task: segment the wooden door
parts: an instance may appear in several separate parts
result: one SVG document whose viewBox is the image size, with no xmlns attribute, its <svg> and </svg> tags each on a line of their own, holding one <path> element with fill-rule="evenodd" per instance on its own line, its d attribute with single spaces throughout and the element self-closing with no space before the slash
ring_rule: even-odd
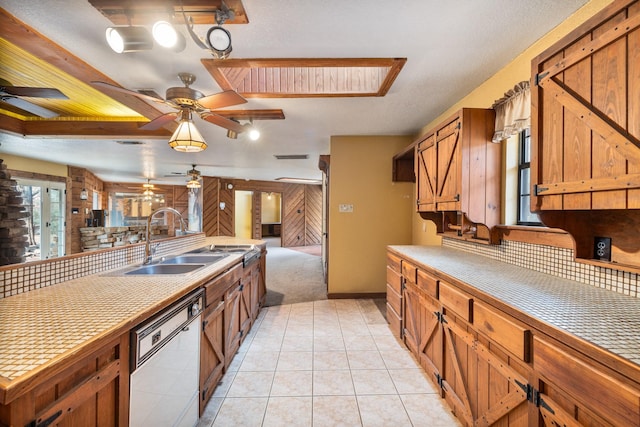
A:
<svg viewBox="0 0 640 427">
<path fill-rule="evenodd" d="M 418 212 L 433 212 L 437 209 L 435 201 L 437 186 L 437 160 L 435 140 L 435 134 L 431 134 L 422 141 L 419 142 L 416 148 L 416 162 L 415 169 L 417 172 L 416 182 L 417 202 L 417 208 Z"/>
<path fill-rule="evenodd" d="M 459 211 L 461 207 L 460 199 L 462 190 L 461 175 L 461 147 L 460 136 L 461 122 L 458 116 L 437 130 L 435 135 L 436 139 L 435 143 L 437 152 L 437 176 L 436 205 L 437 211 Z"/>
<path fill-rule="evenodd" d="M 281 243 L 282 247 L 287 247 L 304 246 L 305 236 L 305 196 L 304 185 L 296 184 L 285 184 L 284 186 L 282 202 L 283 206 Z"/>
<path fill-rule="evenodd" d="M 202 414 L 203 410 L 214 391 L 223 374 L 225 365 L 224 344 L 224 312 L 225 304 L 221 297 L 217 302 L 213 302 L 205 309 L 202 319 L 202 324 L 200 367 L 200 414 Z"/>
</svg>

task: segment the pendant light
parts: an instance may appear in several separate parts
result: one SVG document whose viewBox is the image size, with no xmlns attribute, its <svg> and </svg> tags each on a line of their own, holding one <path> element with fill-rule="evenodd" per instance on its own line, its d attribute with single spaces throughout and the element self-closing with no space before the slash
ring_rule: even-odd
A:
<svg viewBox="0 0 640 427">
<path fill-rule="evenodd" d="M 191 114 L 190 109 L 186 108 L 182 110 L 182 116 L 178 127 L 170 138 L 168 143 L 170 147 L 177 151 L 184 152 L 198 152 L 207 148 L 207 145 L 202 136 L 191 119 Z"/>
</svg>

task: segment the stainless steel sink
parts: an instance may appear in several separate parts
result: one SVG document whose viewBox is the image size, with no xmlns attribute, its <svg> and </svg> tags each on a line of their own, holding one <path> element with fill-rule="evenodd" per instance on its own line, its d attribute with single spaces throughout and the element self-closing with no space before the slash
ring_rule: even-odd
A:
<svg viewBox="0 0 640 427">
<path fill-rule="evenodd" d="M 190 255 L 181 255 L 165 260 L 160 263 L 164 265 L 177 264 L 207 264 L 216 262 L 226 257 L 228 254 L 220 255 Z"/>
<path fill-rule="evenodd" d="M 200 263 L 196 264 L 157 264 L 147 265 L 125 273 L 127 275 L 157 275 L 180 274 L 185 274 L 203 267 L 205 264 Z"/>
</svg>

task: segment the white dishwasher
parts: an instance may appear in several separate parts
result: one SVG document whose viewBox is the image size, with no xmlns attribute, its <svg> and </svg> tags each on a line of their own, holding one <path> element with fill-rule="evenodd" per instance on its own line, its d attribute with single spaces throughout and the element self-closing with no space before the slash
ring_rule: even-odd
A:
<svg viewBox="0 0 640 427">
<path fill-rule="evenodd" d="M 197 424 L 199 416 L 198 411 L 200 340 L 200 324 L 203 298 L 201 289 L 181 299 L 134 330 L 131 338 L 132 354 L 131 365 L 133 369 L 130 380 L 130 427 L 144 426 L 185 426 L 192 427 Z"/>
</svg>

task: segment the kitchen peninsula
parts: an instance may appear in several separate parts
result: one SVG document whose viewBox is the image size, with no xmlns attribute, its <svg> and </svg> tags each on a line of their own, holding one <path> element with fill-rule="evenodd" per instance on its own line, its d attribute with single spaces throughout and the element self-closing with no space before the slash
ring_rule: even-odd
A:
<svg viewBox="0 0 640 427">
<path fill-rule="evenodd" d="M 65 262 L 79 272 L 86 263 L 94 261 L 93 274 L 75 276 L 57 284 L 27 291 L 0 300 L 0 425 L 45 425 L 65 419 L 78 425 L 128 425 L 130 357 L 130 330 L 197 288 L 204 289 L 203 325 L 211 311 L 208 306 L 219 309 L 215 313 L 221 336 L 237 338 L 234 347 L 215 349 L 226 353 L 214 366 L 205 340 L 213 335 L 211 330 L 202 331 L 201 368 L 209 367 L 212 372 L 201 372 L 201 381 L 217 379 L 212 373 L 221 373 L 225 370 L 239 344 L 251 326 L 264 299 L 265 245 L 263 241 L 222 237 L 205 237 L 203 233 L 161 240 L 157 258 L 168 257 L 212 245 L 251 245 L 260 251 L 259 262 L 243 263 L 243 253 L 230 252 L 220 260 L 186 274 L 154 275 L 125 275 L 141 262 L 143 244 L 88 254 L 79 254 L 55 260 L 59 268 Z M 5 284 L 12 277 L 10 273 L 22 265 L 1 267 Z M 46 268 L 48 262 L 41 262 L 42 275 L 63 274 L 59 270 Z M 100 262 L 100 256 L 121 258 L 124 264 Z M 134 252 L 128 256 L 116 255 L 127 250 Z"/>
</svg>

